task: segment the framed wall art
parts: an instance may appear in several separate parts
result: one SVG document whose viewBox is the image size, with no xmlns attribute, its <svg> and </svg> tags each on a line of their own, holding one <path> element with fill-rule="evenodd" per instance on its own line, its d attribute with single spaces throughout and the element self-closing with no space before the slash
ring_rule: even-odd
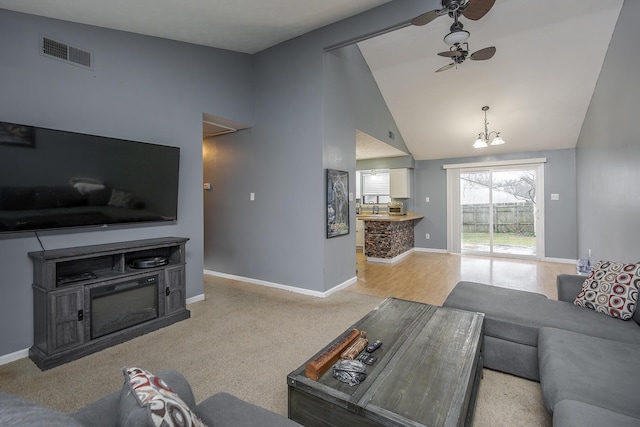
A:
<svg viewBox="0 0 640 427">
<path fill-rule="evenodd" d="M 326 170 L 326 226 L 327 238 L 330 238 L 349 234 L 349 172 L 330 169 Z"/>
</svg>

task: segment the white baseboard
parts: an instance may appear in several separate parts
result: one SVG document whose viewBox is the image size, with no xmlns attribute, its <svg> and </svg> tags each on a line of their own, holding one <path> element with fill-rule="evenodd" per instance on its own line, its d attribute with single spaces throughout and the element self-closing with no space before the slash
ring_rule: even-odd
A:
<svg viewBox="0 0 640 427">
<path fill-rule="evenodd" d="M 448 253 L 447 250 L 443 249 L 425 248 L 419 248 L 417 247 L 413 249 L 417 252 L 437 253 L 440 254 L 446 254 Z"/>
<path fill-rule="evenodd" d="M 12 353 L 5 355 L 0 356 L 0 366 L 4 365 L 29 356 L 29 350 L 28 348 L 26 349 L 17 351 L 17 352 Z"/>
<path fill-rule="evenodd" d="M 205 301 L 205 297 L 204 292 L 203 294 L 197 295 L 193 297 L 189 298 L 186 299 L 186 303 L 187 305 L 201 301 Z"/>
<path fill-rule="evenodd" d="M 368 257 L 366 257 L 367 261 L 379 263 L 386 263 L 391 264 L 396 262 L 404 258 L 414 252 L 414 248 L 411 249 L 395 257 L 390 259 L 386 258 Z"/>
<path fill-rule="evenodd" d="M 577 264 L 577 260 L 573 259 L 555 258 L 545 257 L 544 256 L 543 261 L 556 263 L 571 264 Z"/>
<path fill-rule="evenodd" d="M 228 279 L 240 281 L 257 285 L 279 289 L 292 292 L 315 297 L 324 298 L 328 297 L 334 293 L 347 287 L 357 282 L 357 277 L 354 277 L 324 292 L 315 291 L 281 284 L 251 278 L 213 271 L 204 269 L 204 274 Z"/>
</svg>

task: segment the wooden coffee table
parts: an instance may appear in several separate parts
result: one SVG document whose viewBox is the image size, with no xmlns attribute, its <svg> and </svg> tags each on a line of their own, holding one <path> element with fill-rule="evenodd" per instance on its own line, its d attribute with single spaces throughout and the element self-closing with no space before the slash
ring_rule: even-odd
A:
<svg viewBox="0 0 640 427">
<path fill-rule="evenodd" d="M 433 306 L 394 298 L 389 298 L 351 327 L 366 331 L 370 341 L 381 340 L 384 344 L 374 353 L 379 359 L 371 366 L 367 367 L 367 377 L 361 384 L 352 387 L 333 378 L 331 368 L 315 382 L 305 376 L 306 363 L 288 375 L 289 418 L 308 427 L 319 426 L 460 426 L 471 425 L 483 366 L 482 344 L 484 314 Z"/>
</svg>

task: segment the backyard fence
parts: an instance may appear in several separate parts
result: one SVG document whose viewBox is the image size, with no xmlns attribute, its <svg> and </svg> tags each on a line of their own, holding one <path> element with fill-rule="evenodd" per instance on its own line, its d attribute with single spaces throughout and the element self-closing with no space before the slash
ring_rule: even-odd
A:
<svg viewBox="0 0 640 427">
<path fill-rule="evenodd" d="M 511 203 L 493 204 L 493 221 L 494 225 L 493 230 L 494 233 L 515 233 L 525 235 L 534 235 L 535 226 L 534 205 L 530 202 L 524 202 L 522 203 Z M 489 233 L 489 204 L 467 204 L 462 206 L 463 233 Z"/>
</svg>

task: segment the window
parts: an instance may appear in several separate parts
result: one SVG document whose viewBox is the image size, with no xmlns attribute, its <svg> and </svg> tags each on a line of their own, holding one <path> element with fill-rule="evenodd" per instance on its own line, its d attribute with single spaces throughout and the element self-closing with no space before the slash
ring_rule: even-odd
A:
<svg viewBox="0 0 640 427">
<path fill-rule="evenodd" d="M 389 170 L 370 170 L 370 171 L 361 171 L 362 189 L 362 203 L 367 204 L 383 204 L 391 201 L 389 185 Z"/>
</svg>

